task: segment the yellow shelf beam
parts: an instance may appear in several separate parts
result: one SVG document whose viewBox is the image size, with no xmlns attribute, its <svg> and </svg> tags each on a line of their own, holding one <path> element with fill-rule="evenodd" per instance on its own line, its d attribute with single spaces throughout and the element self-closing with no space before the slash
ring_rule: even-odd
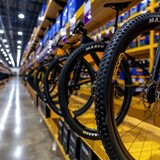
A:
<svg viewBox="0 0 160 160">
<path fill-rule="evenodd" d="M 65 159 L 66 160 L 70 160 L 69 156 L 66 154 L 61 143 L 59 142 L 58 137 L 58 127 L 56 123 L 53 119 L 49 118 L 45 118 L 40 110 L 39 111 L 43 119 L 50 131 L 59 148 Z"/>
<path fill-rule="evenodd" d="M 142 46 L 135 48 L 127 49 L 126 53 L 134 53 L 146 50 L 149 50 L 150 49 L 150 45 L 145 45 L 147 46 Z"/>
</svg>

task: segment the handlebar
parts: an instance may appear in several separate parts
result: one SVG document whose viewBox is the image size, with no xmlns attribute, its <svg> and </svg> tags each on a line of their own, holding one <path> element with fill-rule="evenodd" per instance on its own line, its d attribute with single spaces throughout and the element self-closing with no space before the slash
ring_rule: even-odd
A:
<svg viewBox="0 0 160 160">
<path fill-rule="evenodd" d="M 77 23 L 76 27 L 74 28 L 73 33 L 74 34 L 87 33 L 87 31 L 88 30 L 84 29 L 84 24 L 80 19 Z"/>
</svg>

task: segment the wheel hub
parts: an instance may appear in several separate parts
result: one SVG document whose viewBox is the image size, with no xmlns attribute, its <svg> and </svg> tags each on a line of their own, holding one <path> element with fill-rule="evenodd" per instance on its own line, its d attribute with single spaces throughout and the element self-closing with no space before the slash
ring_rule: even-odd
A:
<svg viewBox="0 0 160 160">
<path fill-rule="evenodd" d="M 149 104 L 153 104 L 151 103 L 155 102 L 155 97 L 156 87 L 157 87 L 156 83 L 152 83 L 148 86 L 147 90 L 147 94 L 146 97 Z"/>
<path fill-rule="evenodd" d="M 160 102 L 160 81 L 156 82 L 157 81 L 153 81 L 151 82 L 147 85 L 144 88 L 142 94 L 142 101 L 144 105 L 145 109 L 152 111 L 160 110 L 159 106 Z"/>
</svg>

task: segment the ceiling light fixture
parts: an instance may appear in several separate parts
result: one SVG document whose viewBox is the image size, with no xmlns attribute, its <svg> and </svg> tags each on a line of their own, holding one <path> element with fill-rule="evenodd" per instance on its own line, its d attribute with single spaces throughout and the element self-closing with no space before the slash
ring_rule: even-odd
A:
<svg viewBox="0 0 160 160">
<path fill-rule="evenodd" d="M 19 67 L 21 54 L 19 51 L 17 54 L 17 67 Z"/>
<path fill-rule="evenodd" d="M 3 39 L 3 42 L 6 43 L 8 41 L 5 39 Z"/>
<path fill-rule="evenodd" d="M 5 45 L 5 48 L 9 48 L 9 45 Z"/>
<path fill-rule="evenodd" d="M 4 50 L 2 47 L 1 51 L 3 52 Z"/>
<path fill-rule="evenodd" d="M 20 44 L 19 46 L 17 46 L 18 49 L 22 49 L 21 48 Z"/>
<path fill-rule="evenodd" d="M 21 13 L 17 16 L 21 19 L 25 18 L 24 14 Z"/>
<path fill-rule="evenodd" d="M 0 34 L 4 34 L 4 30 L 1 30 L 0 28 Z"/>
<path fill-rule="evenodd" d="M 8 61 L 9 64 L 12 64 L 11 61 Z"/>
<path fill-rule="evenodd" d="M 23 42 L 19 40 L 18 39 L 17 43 L 20 44 Z"/>
<path fill-rule="evenodd" d="M 42 16 L 38 18 L 39 21 L 43 21 L 45 18 L 46 17 Z"/>
<path fill-rule="evenodd" d="M 7 54 L 4 54 L 5 57 L 7 57 Z"/>
<path fill-rule="evenodd" d="M 15 67 L 15 64 L 11 53 L 9 53 L 9 57 L 11 61 L 13 67 Z"/>
<path fill-rule="evenodd" d="M 10 50 L 8 49 L 5 50 L 8 52 L 10 52 Z"/>
<path fill-rule="evenodd" d="M 17 34 L 19 35 L 23 35 L 23 32 L 19 31 L 18 32 Z"/>
<path fill-rule="evenodd" d="M 8 61 L 9 59 L 7 56 L 6 60 Z"/>
<path fill-rule="evenodd" d="M 17 54 L 21 54 L 21 50 L 17 50 Z"/>
</svg>

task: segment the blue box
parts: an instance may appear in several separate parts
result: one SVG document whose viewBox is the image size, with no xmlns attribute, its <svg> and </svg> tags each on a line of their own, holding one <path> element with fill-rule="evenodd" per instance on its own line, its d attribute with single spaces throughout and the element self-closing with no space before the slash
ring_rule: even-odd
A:
<svg viewBox="0 0 160 160">
<path fill-rule="evenodd" d="M 44 36 L 43 39 L 43 45 L 45 45 L 49 39 L 49 29 Z"/>
<path fill-rule="evenodd" d="M 62 14 L 59 14 L 56 20 L 56 33 L 58 33 L 62 27 Z"/>
<path fill-rule="evenodd" d="M 131 43 L 129 47 L 130 48 L 134 48 L 138 46 L 138 42 L 137 39 L 134 39 Z"/>
<path fill-rule="evenodd" d="M 52 39 L 53 35 L 52 37 L 53 34 L 51 28 L 50 28 L 48 32 L 49 32 L 48 35 L 49 40 Z"/>
<path fill-rule="evenodd" d="M 122 80 L 124 80 L 124 75 L 121 70 L 119 73 L 119 78 Z"/>
<path fill-rule="evenodd" d="M 39 26 L 40 22 L 42 21 L 42 17 L 43 17 L 46 10 L 47 5 L 45 3 L 44 5 L 43 3 L 42 8 L 39 14 L 37 22 L 37 26 Z"/>
<path fill-rule="evenodd" d="M 140 46 L 148 45 L 149 43 L 149 36 L 142 36 L 144 37 L 140 37 Z"/>
<path fill-rule="evenodd" d="M 127 20 L 130 16 L 131 12 L 130 14 L 130 10 L 128 10 L 128 11 L 124 13 L 124 20 Z"/>
<path fill-rule="evenodd" d="M 40 43 L 41 43 L 43 48 L 45 45 L 44 41 L 45 43 L 44 38 L 45 37 L 43 37 Z"/>
<path fill-rule="evenodd" d="M 132 80 L 133 79 L 138 80 L 138 73 L 136 68 L 132 68 L 131 71 Z"/>
<path fill-rule="evenodd" d="M 54 36 L 56 32 L 56 24 L 54 23 L 51 27 L 49 31 L 49 39 L 53 39 Z"/>
<path fill-rule="evenodd" d="M 62 26 L 63 28 L 68 21 L 68 4 L 64 9 L 62 15 Z"/>
<path fill-rule="evenodd" d="M 151 1 L 152 0 L 144 0 L 140 3 L 141 5 L 140 6 L 140 10 L 144 10 L 150 5 Z"/>
<path fill-rule="evenodd" d="M 72 18 L 73 16 L 83 3 L 85 1 L 83 0 L 69 0 L 68 3 L 68 9 L 69 7 L 68 14 L 68 19 Z"/>
<path fill-rule="evenodd" d="M 124 21 L 124 14 L 120 16 L 119 15 L 118 22 L 119 23 L 120 23 Z"/>
<path fill-rule="evenodd" d="M 154 43 L 156 43 L 160 40 L 158 31 L 156 34 L 155 32 L 154 39 Z"/>
<path fill-rule="evenodd" d="M 113 20 L 109 22 L 106 24 L 106 29 L 108 29 L 108 28 L 113 26 L 114 24 Z"/>
<path fill-rule="evenodd" d="M 46 10 L 47 6 L 46 4 L 43 4 L 42 7 L 40 14 L 41 12 L 41 16 L 43 16 Z"/>
<path fill-rule="evenodd" d="M 39 44 L 37 49 L 36 50 L 36 55 L 38 55 L 41 51 L 43 48 L 42 39 Z"/>
<path fill-rule="evenodd" d="M 140 9 L 141 3 L 131 9 L 131 11 L 132 15 L 133 15 L 140 11 Z"/>
</svg>

